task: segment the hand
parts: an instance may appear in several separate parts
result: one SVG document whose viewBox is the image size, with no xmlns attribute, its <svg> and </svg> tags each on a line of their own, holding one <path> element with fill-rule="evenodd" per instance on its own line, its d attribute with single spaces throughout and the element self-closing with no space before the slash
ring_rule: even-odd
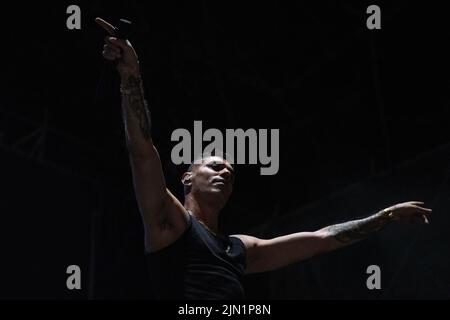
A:
<svg viewBox="0 0 450 320">
<path fill-rule="evenodd" d="M 412 201 L 410 202 L 401 203 L 390 207 L 383 210 L 387 215 L 389 217 L 393 219 L 401 222 L 414 223 L 422 223 L 429 224 L 429 216 L 433 210 L 426 208 L 420 206 L 424 204 L 423 202 Z"/>
<path fill-rule="evenodd" d="M 95 21 L 97 24 L 107 31 L 109 35 L 105 39 L 105 44 L 103 48 L 103 57 L 109 61 L 113 61 L 117 63 L 116 67 L 123 80 L 124 79 L 131 75 L 138 76 L 140 72 L 139 67 L 139 62 L 138 57 L 134 49 L 131 44 L 128 40 L 124 40 L 114 37 L 115 33 L 115 27 L 101 18 L 96 18 Z"/>
</svg>

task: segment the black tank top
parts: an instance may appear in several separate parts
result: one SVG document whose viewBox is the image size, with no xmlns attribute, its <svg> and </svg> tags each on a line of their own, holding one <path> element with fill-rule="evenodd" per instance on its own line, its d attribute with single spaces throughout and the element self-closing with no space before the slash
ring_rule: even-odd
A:
<svg viewBox="0 0 450 320">
<path fill-rule="evenodd" d="M 245 267 L 246 255 L 245 247 L 241 240 L 235 237 L 217 237 L 210 232 L 189 213 L 189 222 L 186 230 L 180 238 L 167 247 L 159 251 L 146 254 L 154 290 L 155 297 L 159 299 L 184 300 L 182 299 L 197 300 L 244 299 L 244 292 L 241 282 Z"/>
</svg>

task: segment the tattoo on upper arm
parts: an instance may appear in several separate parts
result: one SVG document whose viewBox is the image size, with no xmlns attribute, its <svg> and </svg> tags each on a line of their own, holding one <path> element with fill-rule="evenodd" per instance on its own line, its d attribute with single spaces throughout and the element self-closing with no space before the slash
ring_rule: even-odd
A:
<svg viewBox="0 0 450 320">
<path fill-rule="evenodd" d="M 125 86 L 122 90 L 123 95 L 127 99 L 129 107 L 133 114 L 136 118 L 142 135 L 145 140 L 149 140 L 151 132 L 151 120 L 149 108 L 144 96 L 144 92 L 141 77 L 131 76 L 126 80 Z"/>
<path fill-rule="evenodd" d="M 343 243 L 349 243 L 354 241 L 361 240 L 367 238 L 371 234 L 383 228 L 386 224 L 390 222 L 391 220 L 384 212 L 380 212 L 376 214 L 365 219 L 357 220 L 331 226 L 327 228 L 329 233 L 337 240 Z"/>
</svg>

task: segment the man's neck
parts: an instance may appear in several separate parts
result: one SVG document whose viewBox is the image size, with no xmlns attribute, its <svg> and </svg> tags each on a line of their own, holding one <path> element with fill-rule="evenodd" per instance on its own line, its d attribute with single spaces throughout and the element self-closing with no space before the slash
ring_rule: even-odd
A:
<svg viewBox="0 0 450 320">
<path fill-rule="evenodd" d="M 212 206 L 202 203 L 189 194 L 186 196 L 185 203 L 185 208 L 193 214 L 196 218 L 200 220 L 210 228 L 213 232 L 218 232 L 218 218 L 220 210 Z"/>
</svg>

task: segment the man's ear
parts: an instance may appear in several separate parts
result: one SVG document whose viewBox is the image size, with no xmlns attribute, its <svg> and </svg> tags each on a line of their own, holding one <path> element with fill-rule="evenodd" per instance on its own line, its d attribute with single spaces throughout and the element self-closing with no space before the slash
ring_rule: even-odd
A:
<svg viewBox="0 0 450 320">
<path fill-rule="evenodd" d="M 191 180 L 192 178 L 192 172 L 185 172 L 182 177 L 182 182 L 184 186 L 191 186 L 192 182 Z"/>
</svg>

